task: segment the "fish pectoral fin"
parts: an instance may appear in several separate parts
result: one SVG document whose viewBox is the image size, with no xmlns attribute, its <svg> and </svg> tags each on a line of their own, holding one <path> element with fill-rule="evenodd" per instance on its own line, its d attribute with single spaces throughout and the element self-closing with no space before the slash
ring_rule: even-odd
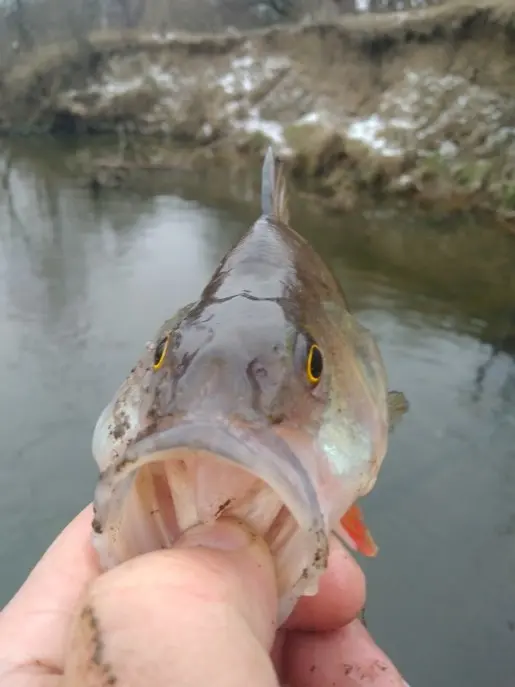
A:
<svg viewBox="0 0 515 687">
<path fill-rule="evenodd" d="M 409 409 L 409 403 L 404 393 L 399 391 L 389 391 L 387 395 L 388 416 L 389 422 L 389 427 L 390 433 L 396 426 Z"/>
<path fill-rule="evenodd" d="M 369 557 L 375 557 L 378 551 L 378 547 L 365 524 L 362 512 L 360 508 L 357 504 L 353 504 L 343 516 L 340 520 L 341 526 L 345 532 L 355 545 L 357 551 L 363 555 Z"/>
</svg>

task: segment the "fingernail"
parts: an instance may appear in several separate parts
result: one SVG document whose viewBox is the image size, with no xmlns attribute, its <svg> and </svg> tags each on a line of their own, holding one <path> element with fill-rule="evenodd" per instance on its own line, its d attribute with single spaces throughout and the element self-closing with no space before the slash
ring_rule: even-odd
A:
<svg viewBox="0 0 515 687">
<path fill-rule="evenodd" d="M 224 518 L 211 524 L 205 524 L 196 526 L 186 531 L 176 544 L 179 548 L 187 548 L 204 547 L 217 550 L 234 551 L 248 547 L 256 539 L 256 535 L 253 534 L 239 521 Z"/>
</svg>

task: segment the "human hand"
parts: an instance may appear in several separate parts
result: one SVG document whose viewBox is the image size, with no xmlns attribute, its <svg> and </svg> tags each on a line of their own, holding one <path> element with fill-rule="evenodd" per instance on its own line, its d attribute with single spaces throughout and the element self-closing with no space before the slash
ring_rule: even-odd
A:
<svg viewBox="0 0 515 687">
<path fill-rule="evenodd" d="M 303 597 L 284 627 L 277 631 L 275 624 L 277 601 L 272 559 L 263 542 L 229 520 L 212 528 L 209 540 L 206 526 L 193 529 L 175 549 L 143 555 L 101 575 L 90 539 L 92 511 L 89 506 L 62 532 L 32 572 L 22 588 L 0 614 L 0 686 L 5 687 L 65 687 L 144 686 L 275 687 L 282 683 L 294 687 L 347 687 L 372 684 L 376 687 L 402 687 L 405 682 L 356 617 L 365 600 L 365 583 L 362 571 L 349 553 L 333 541 L 329 569 L 323 577 L 317 597 Z"/>
</svg>

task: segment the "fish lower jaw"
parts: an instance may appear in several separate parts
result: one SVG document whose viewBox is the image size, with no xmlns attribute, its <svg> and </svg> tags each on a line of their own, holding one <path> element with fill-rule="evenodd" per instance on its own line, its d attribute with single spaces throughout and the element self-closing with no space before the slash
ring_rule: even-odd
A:
<svg viewBox="0 0 515 687">
<path fill-rule="evenodd" d="M 260 478 L 218 456 L 202 451 L 190 452 L 183 460 L 175 450 L 172 457 L 145 464 L 118 485 L 114 492 L 100 482 L 97 488 L 95 503 L 96 513 L 93 542 L 99 554 L 101 566 L 108 569 L 138 555 L 161 549 L 171 548 L 182 534 L 196 525 L 212 523 L 219 518 L 228 517 L 238 519 L 266 542 L 274 559 L 279 596 L 279 623 L 286 619 L 300 596 L 315 594 L 318 590 L 318 581 L 327 564 L 328 546 L 327 538 L 302 528 L 276 492 Z"/>
</svg>

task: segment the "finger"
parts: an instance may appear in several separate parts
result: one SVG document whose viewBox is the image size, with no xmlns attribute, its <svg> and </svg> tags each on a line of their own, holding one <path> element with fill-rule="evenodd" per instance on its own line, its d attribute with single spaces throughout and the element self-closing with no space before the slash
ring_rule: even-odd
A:
<svg viewBox="0 0 515 687">
<path fill-rule="evenodd" d="M 347 624 L 354 619 L 365 603 L 366 588 L 365 577 L 360 567 L 353 557 L 336 539 L 332 539 L 328 569 L 321 578 L 319 592 L 314 596 L 301 598 L 285 625 L 288 629 L 323 631 L 337 629 Z"/>
<path fill-rule="evenodd" d="M 49 548 L 18 592 L 0 614 L 0 677 L 17 666 L 24 666 L 30 671 L 31 667 L 38 666 L 44 671 L 51 672 L 62 664 L 64 643 L 72 612 L 88 583 L 99 574 L 96 555 L 90 541 L 92 509 L 89 505 L 68 525 Z"/>
<path fill-rule="evenodd" d="M 186 535 L 183 548 L 154 552 L 131 560 L 95 580 L 84 597 L 72 629 L 65 667 L 65 687 L 97 687 L 112 684 L 159 687 L 172 684 L 176 687 L 191 685 L 267 687 L 278 687 L 277 678 L 269 655 L 276 631 L 277 595 L 273 561 L 265 543 L 230 520 L 214 525 L 208 538 L 208 526 L 196 528 Z"/>
<path fill-rule="evenodd" d="M 359 621 L 356 620 L 344 628 L 328 633 L 321 634 L 294 632 L 288 638 L 283 650 L 283 673 L 285 682 L 296 687 L 358 687 L 372 684 L 376 687 L 405 687 L 405 683 L 397 670 L 388 658 L 377 646 L 368 632 Z"/>
</svg>

